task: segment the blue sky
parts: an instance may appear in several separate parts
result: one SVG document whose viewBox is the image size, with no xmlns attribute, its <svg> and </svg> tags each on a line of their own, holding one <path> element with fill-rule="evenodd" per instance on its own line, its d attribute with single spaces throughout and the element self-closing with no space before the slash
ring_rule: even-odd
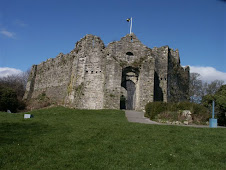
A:
<svg viewBox="0 0 226 170">
<path fill-rule="evenodd" d="M 50 58 L 55 58 L 60 52 L 67 53 L 71 51 L 74 47 L 75 43 L 87 34 L 93 34 L 98 36 L 103 40 L 106 45 L 112 41 L 117 40 L 129 33 L 129 24 L 125 21 L 129 17 L 133 17 L 133 31 L 143 44 L 151 48 L 167 45 L 171 48 L 175 49 L 179 49 L 182 65 L 189 65 L 196 69 L 196 73 L 201 69 L 208 72 L 208 68 L 215 69 L 213 73 L 219 73 L 219 77 L 226 81 L 226 2 L 218 0 L 129 0 L 46 0 L 0 0 L 0 68 L 10 68 L 25 71 L 34 64 L 38 64 Z"/>
</svg>

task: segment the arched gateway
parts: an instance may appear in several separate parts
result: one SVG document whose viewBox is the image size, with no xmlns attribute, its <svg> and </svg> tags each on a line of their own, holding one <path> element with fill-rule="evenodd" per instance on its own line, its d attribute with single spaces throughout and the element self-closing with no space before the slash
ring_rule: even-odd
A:
<svg viewBox="0 0 226 170">
<path fill-rule="evenodd" d="M 125 103 L 125 109 L 130 110 L 134 110 L 136 106 L 136 89 L 138 84 L 139 70 L 140 69 L 130 66 L 123 69 L 122 70 L 122 77 L 121 86 L 126 90 Z"/>
</svg>

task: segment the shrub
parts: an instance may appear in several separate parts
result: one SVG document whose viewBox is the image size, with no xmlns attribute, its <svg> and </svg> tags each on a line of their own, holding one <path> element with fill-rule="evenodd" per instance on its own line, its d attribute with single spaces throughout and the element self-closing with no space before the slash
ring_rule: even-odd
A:
<svg viewBox="0 0 226 170">
<path fill-rule="evenodd" d="M 150 118 L 151 119 L 157 119 L 155 118 L 167 120 L 179 121 L 184 120 L 184 118 L 181 114 L 181 111 L 184 110 L 190 110 L 192 114 L 192 117 L 194 121 L 194 123 L 203 124 L 207 122 L 210 116 L 210 114 L 209 110 L 205 107 L 203 105 L 189 102 L 170 103 L 156 102 L 151 102 L 153 103 L 148 103 L 145 108 L 146 113 L 145 116 Z"/>
<path fill-rule="evenodd" d="M 7 87 L 1 86 L 0 89 L 0 109 L 1 111 L 5 111 L 10 110 L 12 112 L 16 112 L 19 105 L 16 93 L 13 89 Z"/>
<path fill-rule="evenodd" d="M 154 119 L 156 115 L 157 115 L 162 112 L 166 110 L 167 106 L 167 104 L 162 102 L 151 102 L 153 103 L 148 103 L 145 107 L 146 115 L 144 115 L 150 118 L 150 119 Z"/>
<path fill-rule="evenodd" d="M 189 102 L 180 102 L 178 103 L 177 104 L 177 109 L 180 110 L 190 110 L 190 112 L 193 106 L 193 103 Z"/>
<path fill-rule="evenodd" d="M 160 113 L 155 117 L 158 119 L 167 120 L 171 121 L 180 120 L 181 122 L 182 118 L 181 117 L 183 116 L 180 116 L 180 112 L 170 111 L 164 111 Z"/>
</svg>

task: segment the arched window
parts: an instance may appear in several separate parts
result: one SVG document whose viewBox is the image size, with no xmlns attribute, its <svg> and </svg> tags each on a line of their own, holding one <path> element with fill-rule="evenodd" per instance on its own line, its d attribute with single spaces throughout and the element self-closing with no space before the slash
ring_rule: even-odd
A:
<svg viewBox="0 0 226 170">
<path fill-rule="evenodd" d="M 133 53 L 131 52 L 127 52 L 126 55 L 131 56 L 133 56 Z"/>
</svg>

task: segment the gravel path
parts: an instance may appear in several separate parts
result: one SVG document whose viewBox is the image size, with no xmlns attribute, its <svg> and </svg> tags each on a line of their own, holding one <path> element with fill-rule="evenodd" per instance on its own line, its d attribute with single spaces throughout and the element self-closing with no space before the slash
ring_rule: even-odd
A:
<svg viewBox="0 0 226 170">
<path fill-rule="evenodd" d="M 128 121 L 131 122 L 143 123 L 148 124 L 161 124 L 154 121 L 151 121 L 151 120 L 145 117 L 144 118 L 144 113 L 142 112 L 140 112 L 132 110 L 125 110 L 125 113 Z"/>
</svg>

